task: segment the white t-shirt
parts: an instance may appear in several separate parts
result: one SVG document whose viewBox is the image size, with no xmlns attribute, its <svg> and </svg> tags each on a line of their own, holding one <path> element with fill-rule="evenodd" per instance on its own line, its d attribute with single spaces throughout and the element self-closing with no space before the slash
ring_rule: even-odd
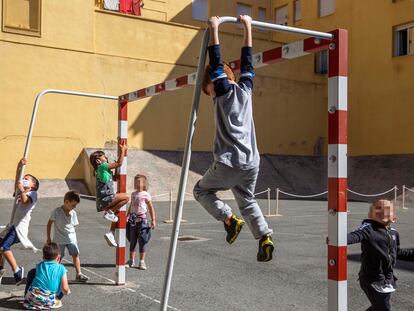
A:
<svg viewBox="0 0 414 311">
<path fill-rule="evenodd" d="M 145 191 L 139 191 L 141 192 L 136 191 L 131 194 L 131 201 L 130 214 L 134 213 L 140 216 L 142 216 L 146 215 L 148 209 L 146 203 L 147 201 L 151 201 L 151 197 L 149 193 Z"/>
<path fill-rule="evenodd" d="M 27 225 L 29 224 L 31 217 L 32 210 L 34 209 L 37 201 L 37 191 L 31 191 L 26 193 L 26 194 L 31 200 L 29 204 L 25 205 L 21 204 L 21 201 L 20 196 L 17 200 L 17 203 L 15 212 L 12 224 L 16 227 L 20 224 L 23 219 L 27 220 Z"/>
<path fill-rule="evenodd" d="M 60 244 L 68 244 L 77 243 L 75 228 L 79 223 L 77 218 L 77 214 L 75 210 L 70 211 L 69 215 L 66 214 L 62 206 L 53 210 L 49 218 L 54 222 L 54 229 L 53 242 Z"/>
</svg>

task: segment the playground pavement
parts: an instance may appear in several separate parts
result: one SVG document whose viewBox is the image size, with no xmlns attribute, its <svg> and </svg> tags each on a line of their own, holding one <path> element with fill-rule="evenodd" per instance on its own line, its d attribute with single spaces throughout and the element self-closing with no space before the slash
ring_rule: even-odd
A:
<svg viewBox="0 0 414 311">
<path fill-rule="evenodd" d="M 326 249 L 327 224 L 326 201 L 280 201 L 280 213 L 284 216 L 267 218 L 275 233 L 276 250 L 274 260 L 267 263 L 256 262 L 257 244 L 246 227 L 232 246 L 226 245 L 223 225 L 214 220 L 194 201 L 185 201 L 183 218 L 188 221 L 182 224 L 180 235 L 198 237 L 202 240 L 188 241 L 179 241 L 169 302 L 169 310 L 193 311 L 204 310 L 259 310 L 263 311 L 278 310 L 282 311 L 297 310 L 327 310 Z M 168 218 L 168 202 L 155 202 L 158 224 L 148 248 L 147 263 L 148 271 L 127 268 L 126 286 L 114 286 L 115 260 L 115 249 L 108 247 L 103 237 L 109 224 L 95 211 L 95 202 L 83 199 L 77 209 L 80 224 L 77 230 L 83 272 L 92 278 L 85 284 L 70 283 L 72 294 L 63 300 L 64 310 L 159 310 L 160 301 L 172 226 L 161 221 Z M 399 261 L 395 273 L 399 279 L 397 292 L 391 297 L 393 310 L 414 311 L 414 263 Z M 348 310 L 361 311 L 368 307 L 368 302 L 357 282 L 360 249 L 359 244 L 348 248 Z M 45 241 L 46 225 L 50 211 L 61 204 L 62 199 L 56 198 L 40 199 L 32 215 L 30 237 L 39 248 Z M 0 310 L 20 310 L 24 285 L 16 287 L 9 266 L 0 288 Z M 398 221 L 395 227 L 399 230 L 403 247 L 414 247 L 414 237 L 412 229 L 414 221 L 414 209 L 402 210 L 397 211 Z M 348 229 L 355 229 L 366 215 L 368 204 L 354 202 L 349 204 Z M 41 254 L 17 249 L 15 253 L 18 263 L 28 271 L 41 259 Z M 0 202 L 0 224 L 5 224 L 9 218 L 12 201 L 3 198 Z M 76 276 L 67 255 L 64 262 L 67 266 L 70 281 Z M 263 199 L 261 205 L 265 212 L 268 204 Z M 230 201 L 231 206 L 235 206 L 234 201 Z"/>
</svg>

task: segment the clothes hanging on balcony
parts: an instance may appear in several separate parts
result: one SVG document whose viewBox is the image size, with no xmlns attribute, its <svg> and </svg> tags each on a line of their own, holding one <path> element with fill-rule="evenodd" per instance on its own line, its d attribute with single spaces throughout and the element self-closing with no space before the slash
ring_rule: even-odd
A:
<svg viewBox="0 0 414 311">
<path fill-rule="evenodd" d="M 133 0 L 132 8 L 133 10 L 133 14 L 137 16 L 141 16 L 141 10 L 142 4 L 143 6 L 142 0 Z"/>
<path fill-rule="evenodd" d="M 119 11 L 119 0 L 104 0 L 104 9 L 109 10 L 115 11 Z"/>
<path fill-rule="evenodd" d="M 119 10 L 121 13 L 132 14 L 132 5 L 133 1 L 131 0 L 120 0 L 120 8 Z"/>
</svg>

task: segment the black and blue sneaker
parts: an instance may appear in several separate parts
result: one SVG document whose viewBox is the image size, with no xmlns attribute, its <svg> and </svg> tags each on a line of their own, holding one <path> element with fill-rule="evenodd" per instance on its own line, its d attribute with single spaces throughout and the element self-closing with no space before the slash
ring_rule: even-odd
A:
<svg viewBox="0 0 414 311">
<path fill-rule="evenodd" d="M 259 241 L 259 247 L 257 255 L 257 261 L 262 262 L 266 262 L 272 260 L 272 254 L 274 249 L 274 245 L 271 237 L 270 234 L 265 234 Z"/>
<path fill-rule="evenodd" d="M 16 284 L 16 285 L 20 285 L 22 283 L 24 276 L 24 268 L 22 267 L 18 267 L 18 270 L 15 274 L 14 272 L 14 276 Z"/>
<path fill-rule="evenodd" d="M 224 223 L 224 227 L 227 233 L 226 240 L 229 244 L 231 244 L 235 241 L 239 234 L 242 228 L 245 223 L 244 220 L 238 218 L 233 214 L 230 219 L 230 224 L 229 226 Z"/>
</svg>

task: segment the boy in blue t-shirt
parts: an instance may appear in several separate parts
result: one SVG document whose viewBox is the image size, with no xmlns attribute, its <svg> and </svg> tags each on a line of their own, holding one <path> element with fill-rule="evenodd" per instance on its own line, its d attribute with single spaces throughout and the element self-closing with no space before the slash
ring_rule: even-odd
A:
<svg viewBox="0 0 414 311">
<path fill-rule="evenodd" d="M 263 262 L 272 260 L 274 245 L 271 237 L 272 231 L 269 227 L 254 197 L 254 192 L 259 171 L 260 155 L 257 147 L 254 123 L 253 118 L 252 95 L 254 71 L 252 61 L 252 39 L 251 18 L 247 15 L 242 15 L 238 18 L 244 29 L 244 39 L 241 53 L 240 68 L 241 72 L 239 82 L 235 82 L 234 73 L 230 67 L 222 62 L 218 33 L 220 18 L 215 16 L 209 18 L 208 23 L 210 30 L 210 40 L 208 50 L 210 64 L 206 68 L 202 88 L 206 95 L 211 95 L 214 105 L 215 122 L 216 126 L 213 155 L 215 160 L 202 178 L 196 184 L 194 188 L 194 197 L 214 218 L 224 222 L 224 227 L 227 232 L 226 241 L 231 244 L 235 241 L 242 227 L 246 222 L 255 239 L 260 241 L 256 260 Z M 237 218 L 233 213 L 230 206 L 218 198 L 216 192 L 229 189 L 232 191 L 244 220 Z"/>
<path fill-rule="evenodd" d="M 43 261 L 37 264 L 36 268 L 28 272 L 25 293 L 25 301 L 23 306 L 27 309 L 37 310 L 40 309 L 49 309 L 60 308 L 62 304 L 60 299 L 65 295 L 69 295 L 71 291 L 68 284 L 67 276 L 67 272 L 64 266 L 59 263 L 60 257 L 59 252 L 60 254 L 59 246 L 55 243 L 51 242 L 44 245 L 43 250 Z"/>
</svg>

